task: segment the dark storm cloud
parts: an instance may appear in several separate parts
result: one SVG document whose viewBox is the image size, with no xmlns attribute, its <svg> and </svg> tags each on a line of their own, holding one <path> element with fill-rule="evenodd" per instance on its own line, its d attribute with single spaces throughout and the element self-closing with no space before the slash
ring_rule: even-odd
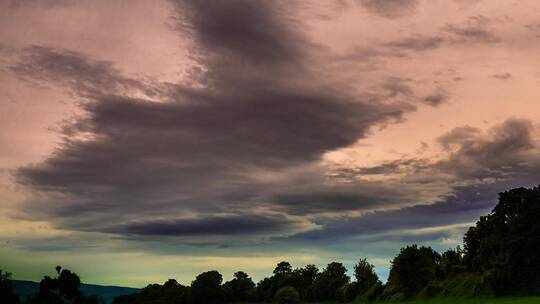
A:
<svg viewBox="0 0 540 304">
<path fill-rule="evenodd" d="M 114 227 L 108 232 L 126 235 L 153 236 L 175 236 L 179 237 L 186 236 L 194 236 L 245 235 L 263 233 L 277 233 L 295 229 L 294 222 L 283 216 L 277 216 L 271 217 L 252 214 L 240 214 L 229 216 L 213 216 L 202 218 L 153 221 L 129 223 L 120 226 Z"/>
<path fill-rule="evenodd" d="M 290 193 L 288 170 L 315 165 L 326 152 L 348 146 L 367 135 L 371 127 L 400 120 L 405 113 L 416 109 L 410 103 L 387 101 L 381 95 L 378 100 L 360 100 L 343 84 L 326 85 L 324 78 L 310 67 L 318 65 L 313 54 L 321 50 L 304 37 L 293 19 L 267 2 L 247 1 L 189 1 L 177 3 L 180 35 L 190 34 L 195 45 L 193 55 L 202 71 L 188 83 L 160 85 L 123 76 L 110 62 L 96 61 L 78 53 L 35 46 L 26 50 L 20 63 L 13 65 L 12 71 L 36 81 L 69 87 L 75 94 L 84 98 L 84 113 L 64 129 L 64 140 L 53 154 L 44 162 L 20 168 L 16 174 L 19 182 L 49 195 L 27 206 L 32 216 L 49 218 L 59 227 L 90 231 L 138 235 L 149 234 L 184 234 L 207 230 L 204 220 L 215 224 L 218 219 L 204 217 L 215 212 L 245 213 L 255 208 L 272 206 L 274 197 Z M 374 208 L 373 199 L 366 200 L 373 187 L 378 194 L 383 191 L 369 185 L 355 202 L 325 206 L 321 199 L 278 202 L 283 213 L 292 212 L 303 215 L 313 212 Z M 233 235 L 243 233 L 240 229 L 254 223 L 251 219 L 232 217 L 225 220 Z M 323 185 L 323 172 L 314 170 L 302 178 L 305 189 Z M 273 231 L 279 226 L 293 231 L 290 221 L 277 220 L 263 225 Z M 386 87 L 390 95 L 407 94 L 406 85 Z M 132 224 L 134 218 L 142 219 L 146 217 L 166 219 Z M 200 221 L 178 221 L 188 214 L 196 214 Z M 267 181 L 263 177 L 268 173 L 280 175 L 280 179 Z M 160 101 L 135 98 L 134 91 Z M 262 233 L 265 227 L 254 227 L 255 233 Z M 398 200 L 394 198 L 384 203 L 397 204 Z"/>
<path fill-rule="evenodd" d="M 452 152 L 447 160 L 440 161 L 437 165 L 441 170 L 453 173 L 463 178 L 501 178 L 519 174 L 531 174 L 531 178 L 537 177 L 535 171 L 540 164 L 536 155 L 538 148 L 532 136 L 534 129 L 533 125 L 530 121 L 518 119 L 510 119 L 492 128 L 485 134 L 474 128 L 466 127 L 455 129 L 438 139 L 444 148 Z"/>
<path fill-rule="evenodd" d="M 486 214 L 496 205 L 498 193 L 516 187 L 530 187 L 538 185 L 539 175 L 531 175 L 525 178 L 517 176 L 513 179 L 501 180 L 492 183 L 453 187 L 452 194 L 431 205 L 421 205 L 395 210 L 369 213 L 359 217 L 343 218 L 337 221 L 316 222 L 321 227 L 316 230 L 308 231 L 286 238 L 287 241 L 306 242 L 338 243 L 343 240 L 356 241 L 362 241 L 362 243 L 377 242 L 390 242 L 394 241 L 408 243 L 435 241 L 439 242 L 444 238 L 450 237 L 453 230 L 461 230 L 455 234 L 460 242 L 464 230 L 481 216 Z"/>
<path fill-rule="evenodd" d="M 485 132 L 479 129 L 468 126 L 458 127 L 439 137 L 437 142 L 449 155 L 437 161 L 419 158 L 407 158 L 385 162 L 376 166 L 351 169 L 344 169 L 343 176 L 389 174 L 395 173 L 416 175 L 420 176 L 427 175 L 436 179 L 438 174 L 448 175 L 463 183 L 474 183 L 485 178 L 506 178 L 529 177 L 531 181 L 538 177 L 537 171 L 540 167 L 540 159 L 537 154 L 539 148 L 533 137 L 534 127 L 531 121 L 513 118 L 507 120 L 502 123 L 491 128 Z"/>
<path fill-rule="evenodd" d="M 405 16 L 410 15 L 414 13 L 418 4 L 418 0 L 359 0 L 360 3 L 370 12 L 377 15 L 388 18 L 396 18 Z"/>
<path fill-rule="evenodd" d="M 325 228 L 298 234 L 289 238 L 290 240 L 299 241 L 315 241 L 330 242 L 334 241 L 338 242 L 343 239 L 352 238 L 370 238 L 374 241 L 380 240 L 391 241 L 386 233 L 391 232 L 396 236 L 401 238 L 406 236 L 399 234 L 399 231 L 419 229 L 427 227 L 437 227 L 450 225 L 458 223 L 465 223 L 478 216 L 486 211 L 486 204 L 476 204 L 472 201 L 465 202 L 454 198 L 444 202 L 440 202 L 433 205 L 425 205 L 390 211 L 369 213 L 360 217 L 345 218 L 338 221 L 323 222 L 317 223 Z M 420 241 L 421 236 L 420 233 L 411 237 L 407 241 L 411 242 Z M 472 209 L 469 205 L 475 206 Z M 436 232 L 439 234 L 445 232 Z"/>
<path fill-rule="evenodd" d="M 272 201 L 276 204 L 276 207 L 284 207 L 288 212 L 299 215 L 306 214 L 329 213 L 336 212 L 377 209 L 381 209 L 395 206 L 419 199 L 418 194 L 412 189 L 406 186 L 398 189 L 390 187 L 389 185 L 381 185 L 378 183 L 367 183 L 357 183 L 353 186 L 329 187 L 322 186 L 318 188 L 308 189 L 299 188 L 287 193 L 280 193 L 274 196 Z"/>
<path fill-rule="evenodd" d="M 204 53 L 216 54 L 220 57 L 238 57 L 247 61 L 251 64 L 264 64 L 299 63 L 305 46 L 309 43 L 305 38 L 289 28 L 300 25 L 291 21 L 272 4 L 264 1 L 247 1 L 243 0 L 223 1 L 198 0 L 194 1 L 172 1 L 177 5 L 181 22 L 181 29 L 191 32 Z"/>
<path fill-rule="evenodd" d="M 516 187 L 535 187 L 540 179 L 540 166 L 539 147 L 533 138 L 534 126 L 530 121 L 519 119 L 509 119 L 485 131 L 467 126 L 457 128 L 440 137 L 438 141 L 443 149 L 450 154 L 437 162 L 426 159 L 403 159 L 386 162 L 376 166 L 342 170 L 338 172 L 342 178 L 351 179 L 360 176 L 379 175 L 390 176 L 397 173 L 401 182 L 396 186 L 404 191 L 408 184 L 414 184 L 419 192 L 418 184 L 436 184 L 442 182 L 450 187 L 448 192 L 428 205 L 422 204 L 419 197 L 420 205 L 396 210 L 370 213 L 359 217 L 346 218 L 338 221 L 318 222 L 320 229 L 305 232 L 288 238 L 294 241 L 317 241 L 328 242 L 351 237 L 371 237 L 372 241 L 389 240 L 388 236 L 379 234 L 389 232 L 396 234 L 400 230 L 442 226 L 474 221 L 481 215 L 489 211 L 497 203 L 497 193 Z M 443 237 L 446 232 L 413 236 L 409 239 L 420 241 L 427 237 Z M 385 200 L 385 193 L 381 194 L 372 198 Z M 328 202 L 339 202 L 339 199 L 327 199 Z M 389 184 L 392 180 L 388 179 L 383 182 Z"/>
</svg>

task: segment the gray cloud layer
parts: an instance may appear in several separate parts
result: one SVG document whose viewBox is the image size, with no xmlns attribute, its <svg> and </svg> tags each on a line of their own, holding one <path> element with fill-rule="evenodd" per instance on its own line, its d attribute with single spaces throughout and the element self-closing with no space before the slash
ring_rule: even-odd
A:
<svg viewBox="0 0 540 304">
<path fill-rule="evenodd" d="M 458 128 L 438 140 L 449 156 L 434 163 L 423 159 L 403 159 L 371 167 L 340 170 L 333 179 L 327 177 L 319 162 L 325 153 L 349 146 L 366 137 L 372 128 L 402 120 L 405 114 L 415 110 L 415 101 L 438 107 L 450 98 L 444 89 L 419 99 L 405 78 L 389 78 L 368 94 L 360 95 L 345 82 L 326 78 L 318 67 L 327 50 L 309 40 L 303 32 L 303 24 L 290 13 L 268 2 L 243 0 L 224 1 L 174 1 L 177 35 L 188 36 L 192 42 L 192 57 L 196 64 L 187 82 L 165 83 L 125 76 L 110 62 L 93 60 L 85 54 L 39 46 L 26 48 L 21 54 L 21 61 L 11 66 L 11 71 L 29 81 L 57 85 L 70 91 L 84 112 L 63 129 L 63 141 L 55 152 L 43 162 L 20 168 L 16 174 L 18 182 L 43 194 L 26 205 L 30 217 L 48 219 L 61 228 L 117 234 L 132 237 L 187 237 L 289 234 L 304 232 L 309 218 L 326 228 L 296 236 L 300 238 L 330 238 L 337 234 L 341 235 L 384 230 L 377 222 L 381 216 L 397 219 L 405 213 L 411 220 L 404 223 L 396 222 L 392 228 L 417 227 L 419 218 L 431 212 L 443 214 L 453 206 L 444 202 L 458 201 L 466 209 L 464 201 L 478 202 L 467 216 L 488 205 L 470 187 L 480 187 L 486 192 L 498 191 L 508 177 L 528 183 L 536 179 L 539 166 L 531 123 L 523 120 L 510 120 L 486 133 L 470 127 Z M 499 41 L 486 28 L 486 20 L 480 19 L 464 26 L 449 25 L 439 37 L 414 36 L 381 45 L 382 49 L 369 50 L 353 60 L 368 60 L 374 56 L 400 56 L 406 52 L 422 52 L 439 48 L 442 44 L 473 42 L 491 43 Z M 388 18 L 400 17 L 415 10 L 416 1 L 360 1 L 370 11 Z M 350 212 L 394 209 L 436 202 L 441 206 L 380 213 L 363 218 L 351 218 L 342 223 L 321 221 L 331 215 L 350 216 Z M 401 178 L 378 182 L 364 179 L 377 174 L 399 174 Z M 466 218 L 453 214 L 440 221 L 449 223 Z"/>
<path fill-rule="evenodd" d="M 189 32 L 194 42 L 194 57 L 201 68 L 188 84 L 155 84 L 122 76 L 110 62 L 94 61 L 83 54 L 41 47 L 24 49 L 22 62 L 11 67 L 13 71 L 26 78 L 67 87 L 77 96 L 84 98 L 84 114 L 64 128 L 65 139 L 55 153 L 42 163 L 20 168 L 16 175 L 20 183 L 49 194 L 51 203 L 41 209 L 37 203 L 30 204 L 35 216 L 53 217 L 59 227 L 91 231 L 146 235 L 150 234 L 177 235 L 214 233 L 198 222 L 181 220 L 187 214 L 205 215 L 209 212 L 241 212 L 247 217 L 258 209 L 277 204 L 279 212 L 306 215 L 312 212 L 374 208 L 374 195 L 385 192 L 371 185 L 365 189 L 373 194 L 351 189 L 351 198 L 340 205 L 325 204 L 323 200 L 291 199 L 289 170 L 314 166 L 310 175 L 300 177 L 303 189 L 322 187 L 332 194 L 340 190 L 325 184 L 323 174 L 315 165 L 324 153 L 347 146 L 366 136 L 371 127 L 396 121 L 416 107 L 404 102 L 377 102 L 355 99 L 351 91 L 327 85 L 311 67 L 316 62 L 313 55 L 321 49 L 307 40 L 300 30 L 293 30 L 296 21 L 265 2 L 243 1 L 228 2 L 226 6 L 216 1 L 178 1 L 178 31 L 183 35 Z M 255 221 L 228 217 L 223 234 L 238 234 L 240 227 L 247 233 L 277 230 L 275 226 L 294 227 L 288 218 L 268 218 L 257 226 Z M 132 218 L 168 217 L 158 221 L 150 220 L 131 225 Z M 284 176 L 276 180 L 264 180 L 265 171 Z M 386 204 L 398 204 L 397 193 Z M 109 227 L 112 213 L 117 227 Z M 148 97 L 134 97 L 136 91 Z"/>
</svg>

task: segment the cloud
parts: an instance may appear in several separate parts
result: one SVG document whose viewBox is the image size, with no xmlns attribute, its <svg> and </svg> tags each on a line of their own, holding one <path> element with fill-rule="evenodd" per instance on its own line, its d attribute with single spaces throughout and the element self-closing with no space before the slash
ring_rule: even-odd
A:
<svg viewBox="0 0 540 304">
<path fill-rule="evenodd" d="M 435 107 L 447 102 L 449 98 L 447 92 L 441 89 L 438 90 L 433 94 L 425 97 L 423 101 L 427 104 L 431 106 Z"/>
<path fill-rule="evenodd" d="M 304 49 L 310 42 L 297 32 L 289 29 L 294 25 L 298 25 L 285 15 L 277 11 L 276 7 L 261 1 L 255 1 L 235 0 L 226 2 L 203 0 L 197 1 L 174 1 L 178 11 L 180 21 L 180 30 L 186 31 L 192 34 L 197 43 L 199 50 L 206 54 L 212 54 L 221 57 L 237 57 L 247 61 L 251 64 L 267 64 L 276 65 L 282 63 L 300 63 L 300 58 L 304 53 Z"/>
<path fill-rule="evenodd" d="M 112 62 L 92 60 L 88 58 L 83 54 L 67 50 L 58 50 L 43 46 L 31 46 L 24 49 L 20 52 L 20 60 L 17 64 L 12 64 L 9 69 L 24 80 L 44 84 L 56 83 L 69 88 L 78 94 L 83 96 L 94 95 L 100 95 L 118 93 L 126 93 L 130 90 L 136 90 L 151 95 L 155 94 L 154 89 L 147 84 L 139 80 L 129 78 L 124 76 L 114 67 Z"/>
<path fill-rule="evenodd" d="M 532 166 L 523 180 L 532 177 L 535 159 L 531 155 L 535 147 L 528 122 L 520 120 L 510 120 L 486 133 L 472 128 L 457 129 L 441 137 L 439 143 L 448 157 L 440 160 L 400 159 L 370 167 L 329 170 L 321 161 L 328 152 L 348 147 L 369 135 L 372 129 L 402 120 L 407 113 L 415 110 L 415 101 L 437 106 L 448 99 L 447 93 L 441 89 L 423 98 L 416 93 L 409 78 L 387 77 L 360 95 L 345 81 L 330 80 L 319 68 L 326 51 L 305 36 L 297 19 L 268 2 L 231 1 L 226 6 L 214 1 L 175 2 L 178 35 L 188 35 L 193 44 L 192 57 L 198 67 L 183 82 L 167 83 L 125 76 L 112 62 L 95 60 L 85 54 L 45 47 L 31 47 L 24 50 L 20 62 L 12 65 L 10 71 L 30 81 L 59 86 L 71 92 L 83 111 L 62 129 L 63 140 L 54 153 L 41 162 L 19 168 L 16 172 L 17 182 L 33 190 L 35 195 L 23 208 L 30 219 L 45 219 L 62 229 L 112 234 L 135 239 L 158 237 L 188 238 L 191 243 L 206 243 L 208 236 L 221 236 L 224 243 L 243 235 L 280 236 L 317 229 L 314 234 L 324 235 L 336 225 L 323 219 L 352 218 L 370 212 L 445 202 L 453 195 L 464 197 L 467 192 L 457 186 L 483 184 L 488 177 L 500 178 L 516 173 L 507 166 Z M 416 37 L 384 46 L 385 51 L 421 51 L 437 48 L 442 41 Z M 251 22 L 257 27 L 244 27 Z"/>
<path fill-rule="evenodd" d="M 389 42 L 384 45 L 391 48 L 400 49 L 414 51 L 423 51 L 436 49 L 440 47 L 445 41 L 444 37 L 438 36 L 423 36 L 417 35 L 409 37 L 403 39 Z"/>
<path fill-rule="evenodd" d="M 441 145 L 450 152 L 449 158 L 441 161 L 437 164 L 439 169 L 454 173 L 461 178 L 475 179 L 490 178 L 507 178 L 513 175 L 526 174 L 531 174 L 531 178 L 535 176 L 527 167 L 540 165 L 539 160 L 536 154 L 538 147 L 532 135 L 534 130 L 533 123 L 527 120 L 513 118 L 493 127 L 485 133 L 470 127 L 458 128 L 439 138 Z"/>
<path fill-rule="evenodd" d="M 506 72 L 505 73 L 497 74 L 495 74 L 491 75 L 491 77 L 496 79 L 503 80 L 508 80 L 512 78 L 512 75 L 510 73 Z"/>
<path fill-rule="evenodd" d="M 352 169 L 346 168 L 340 172 L 343 178 L 350 179 L 357 177 L 381 176 L 380 184 L 393 184 L 395 180 L 400 180 L 392 189 L 406 191 L 406 187 L 414 187 L 417 195 L 422 191 L 418 184 L 434 188 L 423 188 L 428 192 L 435 192 L 435 185 L 443 184 L 449 186 L 428 204 L 425 197 L 417 197 L 418 201 L 423 203 L 395 210 L 377 211 L 357 216 L 352 216 L 333 221 L 315 221 L 320 227 L 316 230 L 303 232 L 289 238 L 288 241 L 307 242 L 339 243 L 345 240 L 359 241 L 363 243 L 387 241 L 410 242 L 422 242 L 446 239 L 450 237 L 446 230 L 432 233 L 424 228 L 459 224 L 463 224 L 462 231 L 472 221 L 491 210 L 497 202 L 497 193 L 516 187 L 528 187 L 537 185 L 540 178 L 540 166 L 539 147 L 533 135 L 535 130 L 533 124 L 527 120 L 512 118 L 485 131 L 467 126 L 456 128 L 438 138 L 438 143 L 449 154 L 438 160 L 407 158 L 385 162 L 375 166 Z M 389 193 L 380 193 L 378 197 L 382 202 L 387 198 Z M 403 234 L 404 230 L 412 233 Z"/>
<path fill-rule="evenodd" d="M 291 220 L 282 215 L 266 216 L 254 214 L 234 214 L 236 215 L 210 216 L 202 218 L 173 219 L 137 222 L 132 222 L 109 228 L 106 232 L 131 236 L 172 236 L 176 237 L 209 236 L 253 235 L 264 233 L 269 234 L 290 234 L 296 232 L 302 229 L 302 222 Z"/>
<path fill-rule="evenodd" d="M 376 100 L 358 98 L 346 83 L 330 83 L 312 67 L 317 65 L 319 47 L 308 40 L 292 18 L 267 2 L 235 1 L 224 4 L 214 1 L 175 1 L 179 35 L 189 35 L 193 42 L 193 56 L 200 70 L 182 83 L 158 83 L 152 80 L 140 80 L 123 75 L 111 62 L 97 61 L 83 54 L 44 47 L 33 47 L 25 50 L 21 62 L 12 66 L 12 72 L 35 81 L 54 84 L 72 90 L 75 99 L 82 98 L 82 113 L 62 130 L 63 139 L 56 151 L 43 162 L 19 168 L 16 173 L 17 181 L 40 194 L 24 207 L 29 217 L 50 219 L 57 227 L 85 231 L 138 235 L 149 233 L 169 235 L 210 232 L 206 225 L 180 219 L 191 216 L 210 223 L 221 221 L 231 228 L 231 234 L 251 233 L 234 227 L 246 227 L 254 222 L 241 216 L 215 219 L 211 215 L 216 213 L 253 214 L 255 210 L 276 207 L 283 217 L 290 213 L 305 216 L 312 212 L 319 213 L 378 207 L 374 200 L 364 203 L 369 194 L 359 195 L 362 191 L 378 193 L 384 192 L 371 185 L 356 190 L 357 203 L 344 203 L 338 208 L 315 197 L 305 204 L 285 199 L 296 181 L 306 189 L 325 188 L 330 193 L 338 191 L 324 181 L 324 170 L 318 165 L 324 153 L 348 146 L 367 136 L 371 128 L 402 120 L 405 113 L 416 110 L 412 103 L 388 99 L 408 92 L 405 84 L 387 84 L 388 96 L 382 95 Z M 288 223 L 267 221 L 265 225 L 272 232 L 277 226 L 290 227 Z M 394 197 L 384 204 L 400 204 Z M 246 27 L 246 22 L 257 26 Z M 258 231 L 265 227 L 254 227 Z"/>
<path fill-rule="evenodd" d="M 362 5 L 371 13 L 387 18 L 396 18 L 411 15 L 415 12 L 418 2 L 417 0 L 359 0 Z"/>
<path fill-rule="evenodd" d="M 481 15 L 477 16 L 473 16 L 466 20 L 465 24 L 448 24 L 443 30 L 450 35 L 451 42 L 458 43 L 497 43 L 502 40 L 487 27 L 496 21 Z"/>
<path fill-rule="evenodd" d="M 349 174 L 349 178 L 356 175 L 386 175 L 399 174 L 400 178 L 411 181 L 419 178 L 430 177 L 434 183 L 439 179 L 450 185 L 470 185 L 485 183 L 493 183 L 499 179 L 503 180 L 523 177 L 533 181 L 537 176 L 535 168 L 540 168 L 540 159 L 537 154 L 539 147 L 534 135 L 536 130 L 532 122 L 524 119 L 510 118 L 500 124 L 496 125 L 485 131 L 469 126 L 458 127 L 440 136 L 437 141 L 444 153 L 439 159 L 406 158 L 384 162 L 378 165 L 343 170 Z"/>
</svg>

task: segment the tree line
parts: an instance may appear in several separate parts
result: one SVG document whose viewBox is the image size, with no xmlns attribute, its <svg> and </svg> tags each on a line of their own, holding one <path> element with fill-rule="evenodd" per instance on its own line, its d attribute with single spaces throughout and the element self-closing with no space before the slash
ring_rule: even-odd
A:
<svg viewBox="0 0 540 304">
<path fill-rule="evenodd" d="M 478 222 L 464 234 L 463 249 L 459 247 L 439 253 L 430 247 L 414 245 L 404 247 L 392 261 L 387 282 L 383 284 L 379 279 L 372 264 L 366 259 L 360 259 L 354 266 L 354 279 L 349 278 L 347 268 L 341 262 L 331 262 L 321 270 L 311 264 L 300 268 L 293 268 L 290 263 L 284 261 L 277 264 L 271 275 L 256 283 L 243 271 L 236 272 L 232 280 L 224 282 L 221 274 L 214 270 L 201 273 L 188 285 L 179 284 L 176 280 L 170 279 L 163 284 L 151 284 L 141 289 L 140 293 L 115 297 L 113 304 L 207 304 L 253 302 L 297 303 L 304 302 L 353 302 L 397 301 L 415 298 L 496 296 L 540 294 L 540 187 L 528 188 L 518 188 L 500 193 L 498 204 L 489 214 L 480 218 Z M 68 270 L 57 268 L 57 278 L 46 277 L 41 281 L 39 293 L 30 299 L 30 304 L 92 304 L 100 302 L 96 297 L 83 297 L 78 290 L 80 281 L 77 275 Z M 17 304 L 15 297 L 10 293 L 9 275 L 0 273 L 0 303 Z"/>
</svg>

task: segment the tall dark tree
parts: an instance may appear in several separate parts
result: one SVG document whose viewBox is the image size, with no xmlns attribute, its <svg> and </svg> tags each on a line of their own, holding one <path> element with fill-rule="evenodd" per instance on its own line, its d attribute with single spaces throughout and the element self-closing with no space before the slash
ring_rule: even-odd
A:
<svg viewBox="0 0 540 304">
<path fill-rule="evenodd" d="M 304 301 L 315 301 L 314 288 L 314 283 L 319 275 L 319 270 L 314 264 L 309 264 L 304 267 L 296 270 L 295 269 L 295 273 L 297 273 L 298 281 L 299 281 L 298 285 L 292 285 L 299 291 L 301 299 Z"/>
<path fill-rule="evenodd" d="M 378 276 L 375 272 L 374 265 L 370 264 L 364 257 L 364 259 L 360 259 L 358 263 L 354 267 L 354 273 L 357 283 L 358 293 L 362 294 L 363 293 L 374 286 L 379 280 Z"/>
<path fill-rule="evenodd" d="M 253 281 L 248 274 L 242 271 L 239 271 L 234 274 L 233 280 L 229 281 L 224 284 L 224 288 L 230 291 L 230 300 L 234 302 L 245 302 L 253 299 L 254 295 L 254 289 L 255 285 Z"/>
<path fill-rule="evenodd" d="M 0 270 L 0 303 L 11 304 L 17 304 L 19 303 L 19 299 L 14 292 L 12 284 L 11 275 L 11 273 Z"/>
<path fill-rule="evenodd" d="M 275 286 L 276 286 L 274 277 L 267 277 L 258 282 L 256 288 L 256 296 L 258 301 L 265 302 L 271 302 L 273 299 L 275 291 Z"/>
<path fill-rule="evenodd" d="M 401 249 L 399 254 L 395 257 L 391 263 L 391 267 L 388 282 L 389 285 L 401 292 L 408 298 L 413 297 L 431 281 L 437 278 L 437 269 L 440 257 L 441 256 L 430 247 L 419 247 L 416 245 L 412 245 Z"/>
<path fill-rule="evenodd" d="M 348 283 L 350 279 L 346 274 L 347 270 L 342 263 L 332 262 L 323 270 L 317 278 L 314 283 L 314 288 L 315 296 L 316 300 L 321 301 L 335 301 L 340 299 L 341 295 L 340 291 L 342 287 Z"/>
<path fill-rule="evenodd" d="M 222 292 L 221 285 L 223 280 L 222 276 L 219 272 L 214 270 L 215 271 L 210 271 L 199 274 L 193 282 L 191 286 L 192 290 L 191 291 L 192 303 L 199 304 L 216 304 L 224 302 L 224 296 Z"/>
<path fill-rule="evenodd" d="M 522 188 L 513 189 L 499 194 L 499 202 L 489 215 L 481 217 L 474 227 L 470 228 L 464 236 L 465 262 L 471 271 L 487 273 L 497 294 L 526 293 L 540 293 L 540 187 L 535 187 L 530 189 Z"/>
<path fill-rule="evenodd" d="M 274 276 L 279 279 L 283 279 L 287 277 L 291 274 L 293 270 L 291 264 L 288 262 L 283 261 L 279 263 L 278 263 L 273 272 Z"/>
</svg>

